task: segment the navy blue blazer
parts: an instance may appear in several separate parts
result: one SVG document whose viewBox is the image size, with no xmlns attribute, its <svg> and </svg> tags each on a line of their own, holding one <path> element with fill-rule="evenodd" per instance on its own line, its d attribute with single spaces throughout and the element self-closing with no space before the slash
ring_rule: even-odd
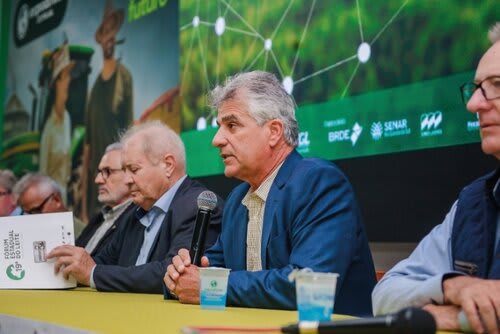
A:
<svg viewBox="0 0 500 334">
<path fill-rule="evenodd" d="M 163 293 L 163 279 L 168 265 L 181 248 L 190 248 L 192 236 L 198 211 L 197 200 L 198 195 L 208 189 L 202 184 L 187 177 L 182 183 L 176 193 L 155 240 L 147 259 L 147 263 L 139 266 L 135 265 L 144 237 L 144 227 L 137 218 L 135 214 L 131 215 L 129 219 L 120 224 L 112 239 L 100 253 L 93 257 L 96 263 L 93 275 L 97 290 L 102 291 L 136 292 L 147 293 Z M 217 206 L 212 213 L 212 217 L 206 239 L 206 245 L 212 245 L 220 232 L 220 223 L 222 215 L 223 200 L 219 198 Z"/>
<path fill-rule="evenodd" d="M 340 274 L 337 285 L 334 309 L 335 313 L 359 316 L 372 316 L 371 293 L 376 281 L 373 262 L 352 187 L 342 172 L 332 163 L 319 159 L 303 159 L 295 150 L 287 157 L 271 187 L 266 203 L 263 222 L 261 256 L 263 271 L 246 272 L 246 241 L 248 217 L 248 209 L 240 203 L 250 187 L 245 183 L 235 188 L 226 200 L 222 223 L 222 232 L 213 247 L 206 251 L 211 266 L 219 266 L 232 269 L 229 277 L 228 292 L 228 305 L 263 308 L 296 309 L 295 285 L 288 280 L 288 275 L 293 269 L 308 267 L 317 272 L 334 272 Z"/>
<path fill-rule="evenodd" d="M 90 255 L 94 256 L 98 254 L 112 238 L 117 227 L 121 222 L 131 218 L 129 217 L 134 214 L 134 213 L 137 208 L 132 202 L 125 209 L 117 219 L 113 223 L 111 227 L 107 230 Z M 103 213 L 99 211 L 89 222 L 75 242 L 76 246 L 85 248 L 88 243 L 97 230 L 102 224 L 104 221 Z"/>
</svg>

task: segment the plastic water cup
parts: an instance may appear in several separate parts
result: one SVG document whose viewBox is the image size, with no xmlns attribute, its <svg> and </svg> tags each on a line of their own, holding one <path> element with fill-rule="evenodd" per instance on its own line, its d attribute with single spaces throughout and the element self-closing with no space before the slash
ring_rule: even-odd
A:
<svg viewBox="0 0 500 334">
<path fill-rule="evenodd" d="M 299 321 L 330 321 L 333 311 L 337 278 L 339 274 L 333 273 L 326 273 L 298 271 L 295 278 L 296 284 L 297 305 L 298 309 Z"/>
<path fill-rule="evenodd" d="M 231 269 L 214 267 L 210 267 L 206 268 L 199 268 L 200 274 L 200 305 L 202 309 L 224 310 L 226 305 L 228 278 L 230 270 Z"/>
</svg>

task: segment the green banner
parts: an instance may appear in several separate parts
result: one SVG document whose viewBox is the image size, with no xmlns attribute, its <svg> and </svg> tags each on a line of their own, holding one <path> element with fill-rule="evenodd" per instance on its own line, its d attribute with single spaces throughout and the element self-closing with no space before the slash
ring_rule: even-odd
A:
<svg viewBox="0 0 500 334">
<path fill-rule="evenodd" d="M 474 72 L 467 72 L 451 76 L 374 92 L 319 104 L 303 106 L 297 109 L 297 117 L 300 127 L 298 151 L 305 156 L 314 156 L 332 160 L 448 146 L 479 142 L 479 123 L 476 115 L 467 111 L 460 97 L 459 86 L 464 82 L 472 80 Z M 181 134 L 185 143 L 188 160 L 188 174 L 194 177 L 221 174 L 224 168 L 222 161 L 218 155 L 218 150 L 210 145 L 217 128 L 210 128 L 203 131 L 188 131 Z"/>
</svg>

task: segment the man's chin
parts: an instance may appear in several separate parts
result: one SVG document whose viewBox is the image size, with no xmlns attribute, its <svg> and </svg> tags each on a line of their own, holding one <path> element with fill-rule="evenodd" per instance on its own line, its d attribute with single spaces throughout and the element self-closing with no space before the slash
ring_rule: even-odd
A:
<svg viewBox="0 0 500 334">
<path fill-rule="evenodd" d="M 104 203 L 108 202 L 109 199 L 108 196 L 100 195 L 98 195 L 98 198 L 97 198 L 99 202 L 104 204 Z"/>
<path fill-rule="evenodd" d="M 143 197 L 139 195 L 141 194 L 137 193 L 134 193 L 134 192 L 130 194 L 130 197 L 134 203 L 140 206 L 143 201 Z"/>
</svg>

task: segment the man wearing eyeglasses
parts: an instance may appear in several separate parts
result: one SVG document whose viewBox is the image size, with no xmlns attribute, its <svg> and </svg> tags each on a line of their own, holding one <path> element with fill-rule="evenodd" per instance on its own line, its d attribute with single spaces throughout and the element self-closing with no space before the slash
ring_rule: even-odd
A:
<svg viewBox="0 0 500 334">
<path fill-rule="evenodd" d="M 98 171 L 95 177 L 95 182 L 98 188 L 98 201 L 104 205 L 101 211 L 90 220 L 80 236 L 75 242 L 76 246 L 83 247 L 91 255 L 95 255 L 99 253 L 111 239 L 118 225 L 133 215 L 136 207 L 132 202 L 129 195 L 129 188 L 125 181 L 125 174 L 122 168 L 121 164 L 122 145 L 119 143 L 113 143 L 106 148 L 103 156 L 98 166 Z"/>
<path fill-rule="evenodd" d="M 21 214 L 21 209 L 17 205 L 15 196 L 13 192 L 13 188 L 17 180 L 14 174 L 9 170 L 0 170 L 0 217 L 7 216 L 13 216 Z"/>
<path fill-rule="evenodd" d="M 40 173 L 28 173 L 22 177 L 14 187 L 13 191 L 18 196 L 18 203 L 22 210 L 22 214 L 36 214 L 62 212 L 69 211 L 66 207 L 63 201 L 61 187 L 50 177 Z M 75 238 L 77 238 L 81 233 L 85 226 L 78 218 L 74 217 L 74 228 Z"/>
<path fill-rule="evenodd" d="M 122 159 L 126 183 L 129 187 L 131 198 L 138 207 L 134 215 L 119 225 L 112 239 L 100 253 L 92 257 L 82 248 L 66 245 L 56 247 L 46 257 L 55 259 L 55 272 L 62 271 L 65 278 L 72 276 L 81 284 L 93 287 L 100 291 L 155 293 L 163 293 L 163 277 L 168 264 L 179 249 L 190 247 L 198 210 L 197 200 L 199 195 L 207 189 L 200 183 L 189 178 L 186 173 L 186 161 L 184 145 L 180 137 L 166 125 L 157 120 L 132 127 L 123 136 L 121 142 L 123 146 Z M 214 243 L 220 231 L 220 223 L 222 215 L 222 200 L 219 200 L 217 206 L 213 211 L 206 238 L 207 247 Z"/>
<path fill-rule="evenodd" d="M 432 313 L 440 330 L 455 330 L 495 333 L 499 333 L 500 301 L 500 169 L 476 180 L 463 189 L 442 224 L 435 227 L 419 244 L 412 254 L 392 268 L 376 286 L 372 295 L 375 314 L 394 312 L 408 306 L 420 306 Z M 489 37 L 493 44 L 482 57 L 477 67 L 474 82 L 461 85 L 462 98 L 469 111 L 478 115 L 480 127 L 481 145 L 483 152 L 494 156 L 500 160 L 500 22 L 490 30 Z"/>
</svg>

